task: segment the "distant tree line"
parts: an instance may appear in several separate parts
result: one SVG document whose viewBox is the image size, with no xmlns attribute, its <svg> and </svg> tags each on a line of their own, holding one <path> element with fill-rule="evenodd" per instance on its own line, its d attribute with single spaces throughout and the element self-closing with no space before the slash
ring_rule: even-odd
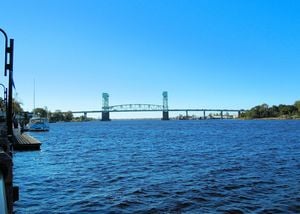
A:
<svg viewBox="0 0 300 214">
<path fill-rule="evenodd" d="M 53 112 L 46 110 L 48 109 L 42 108 L 37 108 L 33 110 L 33 114 L 37 116 L 44 117 L 48 118 L 50 122 L 58 122 L 62 121 L 66 122 L 77 121 L 84 121 L 93 120 L 93 118 L 87 118 L 82 115 L 83 116 L 78 117 L 74 117 L 73 113 L 71 111 L 63 112 L 61 110 L 57 110 Z"/>
<path fill-rule="evenodd" d="M 48 118 L 50 122 L 55 122 L 62 121 L 69 122 L 73 120 L 74 119 L 73 115 L 71 111 L 65 112 L 59 111 L 61 110 L 57 110 L 54 112 L 48 111 L 47 109 L 41 108 L 36 108 L 33 110 L 33 114 L 42 117 L 46 117 Z"/>
<path fill-rule="evenodd" d="M 241 114 L 241 118 L 251 119 L 262 118 L 274 118 L 293 119 L 300 118 L 300 100 L 294 103 L 294 105 L 287 105 L 281 104 L 277 106 L 275 105 L 271 106 L 271 107 L 266 104 L 259 105 L 254 107 L 247 111 Z"/>
<path fill-rule="evenodd" d="M 59 110 L 57 110 L 54 112 L 48 111 L 47 108 L 36 108 L 33 110 L 33 114 L 37 116 L 48 118 L 50 122 L 57 122 L 62 121 L 66 122 L 75 121 L 82 121 L 93 120 L 93 118 L 87 118 L 82 115 L 83 116 L 78 117 L 74 117 L 72 112 L 71 111 L 63 112 Z M 26 115 L 26 123 L 28 123 L 29 119 L 27 115 L 28 115 L 28 111 L 26 114 L 24 111 L 22 107 L 23 103 L 13 98 L 12 102 L 13 108 L 13 113 L 16 115 Z M 2 97 L 0 97 L 0 112 L 2 112 L 2 114 L 0 114 L 0 121 L 4 119 L 2 118 L 1 118 L 6 111 L 6 104 Z"/>
</svg>

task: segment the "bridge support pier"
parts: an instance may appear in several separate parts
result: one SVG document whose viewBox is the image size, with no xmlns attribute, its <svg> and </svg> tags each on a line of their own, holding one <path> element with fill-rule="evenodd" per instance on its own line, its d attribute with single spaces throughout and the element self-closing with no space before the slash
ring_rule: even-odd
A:
<svg viewBox="0 0 300 214">
<path fill-rule="evenodd" d="M 239 119 L 241 115 L 241 111 L 238 111 L 238 117 Z"/>
<path fill-rule="evenodd" d="M 106 111 L 102 112 L 102 119 L 100 120 L 105 121 L 110 121 L 110 116 L 109 112 L 104 112 Z"/>
<path fill-rule="evenodd" d="M 206 111 L 204 109 L 203 114 L 203 119 L 206 119 Z"/>
<path fill-rule="evenodd" d="M 103 103 L 102 110 L 103 108 L 102 115 L 102 119 L 100 120 L 105 121 L 110 121 L 109 108 L 109 94 L 107 93 L 102 93 L 102 105 Z"/>
<path fill-rule="evenodd" d="M 83 114 L 84 120 L 87 120 L 87 112 L 84 112 L 84 116 Z"/>
<path fill-rule="evenodd" d="M 163 115 L 162 120 L 169 120 L 169 112 L 167 111 L 163 111 Z"/>
<path fill-rule="evenodd" d="M 221 119 L 223 119 L 223 111 L 221 111 Z"/>
</svg>

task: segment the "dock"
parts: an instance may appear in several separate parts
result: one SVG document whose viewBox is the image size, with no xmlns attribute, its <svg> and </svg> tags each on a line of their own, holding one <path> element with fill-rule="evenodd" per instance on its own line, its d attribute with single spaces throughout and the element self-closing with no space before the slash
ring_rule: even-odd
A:
<svg viewBox="0 0 300 214">
<path fill-rule="evenodd" d="M 13 132 L 13 141 L 14 141 L 13 145 L 13 149 L 16 151 L 29 151 L 40 150 L 41 142 L 30 136 L 26 133 L 21 133 L 18 129 L 14 129 Z"/>
</svg>

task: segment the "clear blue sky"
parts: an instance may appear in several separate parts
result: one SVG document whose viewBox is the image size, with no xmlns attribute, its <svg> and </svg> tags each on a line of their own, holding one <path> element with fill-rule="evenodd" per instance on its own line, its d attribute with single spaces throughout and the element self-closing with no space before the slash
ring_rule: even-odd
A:
<svg viewBox="0 0 300 214">
<path fill-rule="evenodd" d="M 33 79 L 36 83 L 36 107 L 47 107 L 52 111 L 59 110 L 92 110 L 101 109 L 101 92 L 110 93 L 110 105 L 129 103 L 145 103 L 162 104 L 162 91 L 169 91 L 169 108 L 242 108 L 246 109 L 258 104 L 266 103 L 270 105 L 283 103 L 290 104 L 299 99 L 300 59 L 300 1 L 296 0 L 283 1 L 269 0 L 144 0 L 29 0 L 1 1 L 0 25 L 15 42 L 15 60 L 14 73 L 16 90 L 25 110 L 33 110 Z M 3 46 L 4 40 L 1 35 L 0 53 L 3 60 Z M 5 82 L 2 75 L 1 81 Z"/>
</svg>

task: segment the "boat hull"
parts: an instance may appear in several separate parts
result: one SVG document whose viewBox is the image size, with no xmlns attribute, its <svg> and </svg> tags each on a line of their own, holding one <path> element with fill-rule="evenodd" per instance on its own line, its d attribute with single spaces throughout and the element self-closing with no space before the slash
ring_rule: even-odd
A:
<svg viewBox="0 0 300 214">
<path fill-rule="evenodd" d="M 49 127 L 48 120 L 43 118 L 35 118 L 31 119 L 29 124 L 28 124 L 26 128 L 28 131 L 35 132 L 44 132 L 49 131 Z"/>
</svg>

